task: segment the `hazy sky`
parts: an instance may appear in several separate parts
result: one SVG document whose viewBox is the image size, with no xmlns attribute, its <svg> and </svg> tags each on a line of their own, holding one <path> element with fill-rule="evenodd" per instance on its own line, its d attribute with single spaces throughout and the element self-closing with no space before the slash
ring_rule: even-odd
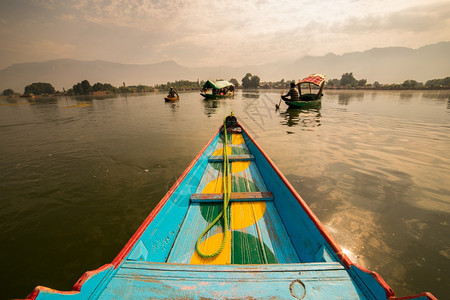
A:
<svg viewBox="0 0 450 300">
<path fill-rule="evenodd" d="M 429 44 L 450 40 L 450 0 L 327 0 L 315 1 L 293 0 L 234 0 L 226 1 L 204 0 L 126 0 L 0 0 L 0 69 L 19 62 L 43 61 L 60 58 L 72 58 L 84 60 L 103 60 L 125 63 L 145 64 L 171 60 L 188 67 L 215 65 L 226 65 L 237 66 L 298 59 L 305 55 L 323 55 L 331 52 L 337 54 L 356 51 L 362 51 L 377 47 L 402 46 L 416 48 Z"/>
</svg>

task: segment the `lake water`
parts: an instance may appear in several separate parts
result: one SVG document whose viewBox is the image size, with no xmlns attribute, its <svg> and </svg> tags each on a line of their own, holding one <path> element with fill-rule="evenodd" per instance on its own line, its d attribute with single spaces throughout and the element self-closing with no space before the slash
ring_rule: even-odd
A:
<svg viewBox="0 0 450 300">
<path fill-rule="evenodd" d="M 448 280 L 450 273 L 450 91 L 326 91 L 321 107 L 307 110 L 290 110 L 282 103 L 280 111 L 274 111 L 280 95 L 278 91 L 257 92 L 239 91 L 232 100 L 205 101 L 198 93 L 181 93 L 181 101 L 174 103 L 164 103 L 163 94 L 106 97 L 31 99 L 0 99 L 0 200 L 1 280 L 0 299 L 25 297 L 37 284 L 68 291 L 84 272 L 111 262 L 141 223 L 221 124 L 224 117 L 232 111 L 281 170 L 352 260 L 381 275 L 399 296 L 428 291 L 441 298 L 448 297 Z"/>
</svg>

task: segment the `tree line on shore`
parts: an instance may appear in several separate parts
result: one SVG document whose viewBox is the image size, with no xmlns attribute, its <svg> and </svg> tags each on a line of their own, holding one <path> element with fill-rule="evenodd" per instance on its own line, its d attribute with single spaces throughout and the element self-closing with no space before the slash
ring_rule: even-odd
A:
<svg viewBox="0 0 450 300">
<path fill-rule="evenodd" d="M 53 86 L 49 83 L 38 82 L 27 85 L 24 89 L 23 96 L 38 95 L 52 95 L 56 94 L 73 95 L 84 95 L 116 93 L 137 93 L 161 91 L 167 91 L 172 87 L 179 91 L 199 90 L 206 81 L 196 81 L 180 80 L 163 84 L 158 84 L 154 86 L 140 85 L 136 85 L 126 86 L 124 82 L 121 87 L 116 87 L 108 83 L 103 83 L 97 82 L 92 86 L 87 79 L 77 83 L 68 90 L 63 89 L 63 92 L 57 92 Z M 400 84 L 381 84 L 377 81 L 371 84 L 367 83 L 367 79 L 356 79 L 351 72 L 342 74 L 341 79 L 329 79 L 325 84 L 325 88 L 334 89 L 383 89 L 388 90 L 411 89 L 450 89 L 450 77 L 429 80 L 424 83 L 413 80 L 406 80 Z M 287 80 L 283 79 L 275 82 L 269 81 L 261 82 L 259 76 L 248 73 L 242 78 L 240 86 L 237 79 L 233 78 L 229 80 L 236 88 L 251 89 L 289 89 L 291 82 L 295 82 L 295 80 Z M 19 95 L 11 89 L 7 89 L 3 91 L 3 96 L 8 96 Z"/>
</svg>

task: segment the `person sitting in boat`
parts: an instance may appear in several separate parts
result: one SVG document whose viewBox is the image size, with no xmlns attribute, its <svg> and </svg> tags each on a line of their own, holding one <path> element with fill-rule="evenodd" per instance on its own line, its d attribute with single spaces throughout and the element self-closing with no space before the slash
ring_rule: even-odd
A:
<svg viewBox="0 0 450 300">
<path fill-rule="evenodd" d="M 176 91 L 173 87 L 170 87 L 170 88 L 169 92 L 168 97 L 174 98 L 172 97 L 179 97 L 178 93 Z"/>
<path fill-rule="evenodd" d="M 296 86 L 294 82 L 291 82 L 290 86 L 290 90 L 289 91 L 286 95 L 282 95 L 281 98 L 286 101 L 299 101 L 299 94 L 297 89 L 295 88 Z M 288 98 L 289 97 L 291 98 Z"/>
</svg>

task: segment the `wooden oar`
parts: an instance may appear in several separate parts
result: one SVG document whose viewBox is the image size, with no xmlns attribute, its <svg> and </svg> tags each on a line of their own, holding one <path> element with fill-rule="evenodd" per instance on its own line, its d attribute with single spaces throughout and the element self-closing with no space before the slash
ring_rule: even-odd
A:
<svg viewBox="0 0 450 300">
<path fill-rule="evenodd" d="M 277 111 L 280 107 L 281 101 L 282 100 L 281 96 L 282 94 L 283 96 L 284 90 L 283 88 L 281 95 L 280 94 L 280 100 L 277 106 L 277 103 L 276 105 L 276 109 Z"/>
<path fill-rule="evenodd" d="M 278 104 L 276 104 L 276 110 L 278 110 L 280 106 L 282 98 L 280 96 L 280 100 Z"/>
</svg>

